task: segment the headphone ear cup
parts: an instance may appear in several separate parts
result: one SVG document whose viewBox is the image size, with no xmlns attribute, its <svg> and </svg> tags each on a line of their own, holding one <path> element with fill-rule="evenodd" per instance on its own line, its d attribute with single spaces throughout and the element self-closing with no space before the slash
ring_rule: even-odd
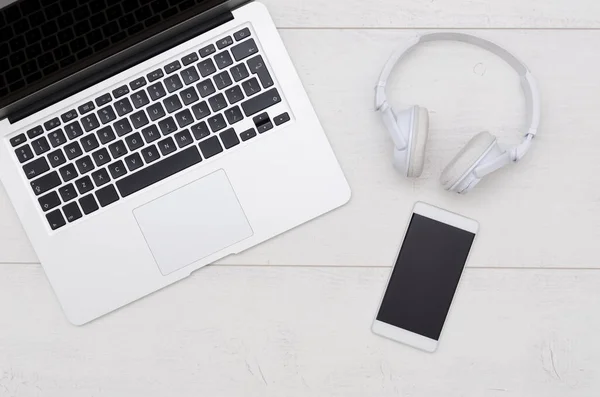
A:
<svg viewBox="0 0 600 397">
<path fill-rule="evenodd" d="M 455 185 L 468 176 L 469 172 L 491 147 L 496 144 L 496 137 L 488 132 L 481 132 L 470 140 L 467 144 L 446 167 L 442 173 L 440 181 L 446 190 L 451 190 Z"/>
<path fill-rule="evenodd" d="M 412 128 L 410 142 L 410 153 L 408 171 L 407 176 L 413 178 L 420 177 L 423 171 L 425 158 L 426 146 L 428 140 L 429 120 L 429 114 L 426 108 L 415 106 L 414 121 Z"/>
</svg>

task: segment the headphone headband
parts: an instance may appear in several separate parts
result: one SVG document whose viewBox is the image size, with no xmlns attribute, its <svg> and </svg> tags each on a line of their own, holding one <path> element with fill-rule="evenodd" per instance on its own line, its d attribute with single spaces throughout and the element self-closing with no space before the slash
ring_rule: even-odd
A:
<svg viewBox="0 0 600 397">
<path fill-rule="evenodd" d="M 406 46 L 394 52 L 384 67 L 377 85 L 375 104 L 377 110 L 383 112 L 385 117 L 390 115 L 391 110 L 387 101 L 387 95 L 385 90 L 389 76 L 396 65 L 413 49 L 423 43 L 437 41 L 455 41 L 470 44 L 486 50 L 498 56 L 506 62 L 519 74 L 523 91 L 526 99 L 529 128 L 525 135 L 524 141 L 510 151 L 512 161 L 519 161 L 529 149 L 532 140 L 535 136 L 539 127 L 541 115 L 541 99 L 536 80 L 526 66 L 512 54 L 498 45 L 475 36 L 461 33 L 442 32 L 422 35 L 415 38 Z"/>
</svg>

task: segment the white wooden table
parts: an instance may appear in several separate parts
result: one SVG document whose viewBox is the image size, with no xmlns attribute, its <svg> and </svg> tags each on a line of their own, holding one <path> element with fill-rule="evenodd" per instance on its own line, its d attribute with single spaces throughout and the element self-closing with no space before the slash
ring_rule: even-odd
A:
<svg viewBox="0 0 600 397">
<path fill-rule="evenodd" d="M 79 329 L 67 323 L 5 194 L 0 187 L 0 396 L 87 396 L 133 397 L 174 396 L 463 396 L 584 397 L 600 395 L 600 249 L 600 127 L 600 2 L 589 0 L 370 0 L 266 0 L 353 189 L 353 199 L 347 206 L 261 246 L 195 273 L 188 279 Z M 478 131 L 488 129 L 509 142 L 518 138 L 515 131 L 524 124 L 524 100 L 512 71 L 499 60 L 479 50 L 460 44 L 430 44 L 414 53 L 392 81 L 397 106 L 417 103 L 430 108 L 432 126 L 424 178 L 413 182 L 402 179 L 390 167 L 391 143 L 373 109 L 372 91 L 381 67 L 393 48 L 416 33 L 451 28 L 483 36 L 509 48 L 529 65 L 539 80 L 543 98 L 543 124 L 533 150 L 521 164 L 494 175 L 465 198 L 444 193 L 436 180 L 445 163 Z M 439 351 L 431 356 L 372 335 L 369 329 L 413 202 L 423 200 L 479 219 L 482 230 L 445 329 Z"/>
</svg>

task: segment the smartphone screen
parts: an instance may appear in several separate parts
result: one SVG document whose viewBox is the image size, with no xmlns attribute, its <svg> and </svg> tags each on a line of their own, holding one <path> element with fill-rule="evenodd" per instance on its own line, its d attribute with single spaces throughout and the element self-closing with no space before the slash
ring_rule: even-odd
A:
<svg viewBox="0 0 600 397">
<path fill-rule="evenodd" d="M 475 237 L 473 233 L 421 215 L 414 213 L 411 220 L 376 319 L 380 321 L 438 341 L 462 272 Z"/>
</svg>

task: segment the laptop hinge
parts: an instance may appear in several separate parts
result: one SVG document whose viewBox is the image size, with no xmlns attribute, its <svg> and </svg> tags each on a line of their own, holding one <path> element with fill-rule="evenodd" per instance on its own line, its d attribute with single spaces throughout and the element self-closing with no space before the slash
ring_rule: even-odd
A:
<svg viewBox="0 0 600 397">
<path fill-rule="evenodd" d="M 229 9 L 222 7 L 216 7 L 204 13 L 179 24 L 159 34 L 131 47 L 56 83 L 47 89 L 52 91 L 48 94 L 36 93 L 14 104 L 8 115 L 9 123 L 15 123 L 74 94 L 94 85 L 182 43 L 232 20 L 234 16 Z"/>
</svg>

